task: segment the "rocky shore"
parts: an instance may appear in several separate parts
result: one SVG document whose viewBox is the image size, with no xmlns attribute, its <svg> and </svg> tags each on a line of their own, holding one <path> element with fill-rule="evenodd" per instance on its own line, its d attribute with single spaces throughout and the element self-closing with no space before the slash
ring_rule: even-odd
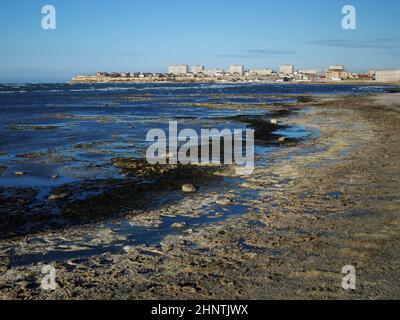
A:
<svg viewBox="0 0 400 320">
<path fill-rule="evenodd" d="M 14 234 L 8 233 L 0 243 L 0 297 L 4 299 L 190 299 L 299 299 L 373 299 L 398 298 L 400 294 L 399 261 L 400 164 L 398 158 L 400 151 L 400 94 L 390 94 L 355 96 L 315 96 L 286 105 L 264 105 L 259 107 L 270 111 L 282 124 L 302 126 L 310 132 L 308 138 L 278 142 L 274 152 L 257 153 L 255 171 L 251 176 L 238 179 L 229 168 L 207 167 L 168 168 L 148 167 L 144 162 L 121 158 L 113 158 L 113 164 L 133 179 L 144 178 L 150 182 L 139 187 L 135 179 L 116 186 L 112 181 L 107 181 L 112 187 L 97 197 L 87 200 L 67 202 L 71 194 L 89 191 L 93 185 L 56 190 L 62 209 L 62 216 L 43 217 L 44 221 L 35 220 L 35 233 L 21 216 L 30 212 L 30 197 L 34 196 L 34 190 L 25 189 L 25 197 L 18 191 L 2 194 L 0 200 L 8 212 L 2 212 L 2 232 L 10 232 L 10 225 L 21 223 Z M 42 268 L 46 263 L 55 266 L 57 289 L 49 291 L 41 290 Z M 111 224 L 120 225 L 121 230 L 131 227 L 147 230 L 157 228 L 159 236 L 150 241 L 110 228 Z M 357 273 L 357 290 L 346 291 L 341 288 L 344 265 L 354 265 Z M 273 139 L 267 133 L 276 129 L 274 122 L 268 123 L 269 129 L 256 118 L 242 117 L 237 120 L 259 129 L 260 138 Z M 164 193 L 172 201 L 158 202 L 154 192 Z M 124 216 L 108 216 L 117 207 L 123 209 Z M 41 223 L 52 228 L 38 228 Z M 216 107 L 211 104 L 198 107 Z"/>
</svg>

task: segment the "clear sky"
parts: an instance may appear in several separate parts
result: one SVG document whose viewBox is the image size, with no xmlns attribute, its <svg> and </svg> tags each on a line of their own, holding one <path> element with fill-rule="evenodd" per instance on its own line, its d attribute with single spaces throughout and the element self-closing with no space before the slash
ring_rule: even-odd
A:
<svg viewBox="0 0 400 320">
<path fill-rule="evenodd" d="M 400 0 L 344 0 L 128 0 L 1 0 L 0 5 L 0 82 L 37 82 L 66 81 L 76 74 L 85 74 L 100 71 L 137 71 L 166 72 L 168 65 L 173 63 L 202 64 L 209 68 L 216 67 L 226 68 L 231 64 L 244 64 L 246 68 L 277 68 L 280 64 L 291 63 L 297 68 L 327 67 L 331 64 L 345 64 L 350 71 L 366 71 L 371 68 L 400 68 Z M 344 30 L 341 26 L 341 7 L 347 4 L 354 5 L 357 11 L 357 30 Z M 57 12 L 57 30 L 43 30 L 41 26 L 42 15 L 41 8 L 48 4 L 55 5 Z"/>
</svg>

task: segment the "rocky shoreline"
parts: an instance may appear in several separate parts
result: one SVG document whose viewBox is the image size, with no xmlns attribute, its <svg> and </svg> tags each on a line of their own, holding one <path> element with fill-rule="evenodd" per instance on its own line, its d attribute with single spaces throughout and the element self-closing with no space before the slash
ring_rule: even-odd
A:
<svg viewBox="0 0 400 320">
<path fill-rule="evenodd" d="M 152 201 L 170 193 L 192 189 L 196 190 L 196 186 L 206 187 L 212 184 L 219 184 L 225 174 L 234 168 L 221 165 L 151 165 L 143 158 L 133 158 L 117 157 L 112 159 L 106 165 L 119 170 L 124 179 L 85 179 L 80 182 L 65 183 L 52 189 L 49 195 L 39 200 L 41 190 L 33 187 L 28 188 L 18 187 L 0 187 L 0 239 L 10 239 L 46 231 L 61 230 L 72 226 L 100 222 L 107 219 L 121 217 L 132 211 L 142 211 L 159 206 Z M 259 116 L 236 116 L 222 117 L 220 121 L 235 121 L 239 123 L 245 123 L 255 130 L 256 143 L 269 145 L 277 142 L 280 135 L 272 134 L 277 130 L 286 126 L 271 123 L 270 118 L 266 119 L 264 115 Z M 47 163 L 63 163 L 73 160 L 59 154 L 51 152 L 32 152 L 17 155 L 18 158 Z M 75 149 L 99 148 L 99 143 L 76 144 Z M 269 117 L 278 116 L 280 112 L 269 113 Z M 28 175 L 27 172 L 18 171 L 14 174 Z M 294 139 L 287 139 L 286 144 L 294 143 Z M 53 179 L 60 178 L 55 175 Z"/>
<path fill-rule="evenodd" d="M 311 100 L 283 106 L 267 106 L 263 108 L 279 113 L 279 122 L 305 127 L 311 132 L 319 132 L 303 140 L 295 141 L 270 153 L 258 153 L 256 171 L 250 177 L 237 179 L 227 170 L 206 167 L 182 169 L 149 168 L 139 161 L 114 158 L 114 165 L 128 172 L 140 172 L 139 176 L 160 178 L 160 174 L 166 177 L 135 192 L 133 182 L 111 189 L 93 200 L 77 202 L 74 207 L 66 201 L 65 211 L 73 222 L 73 217 L 103 217 L 120 205 L 130 212 L 122 221 L 130 226 L 147 228 L 156 227 L 161 237 L 152 242 L 126 238 L 125 233 L 116 233 L 107 222 L 92 224 L 97 220 L 78 221 L 68 229 L 56 228 L 36 233 L 27 232 L 0 241 L 0 297 L 23 299 L 157 299 L 273 299 L 277 298 L 370 299 L 396 298 L 400 294 L 398 250 L 399 234 L 400 165 L 397 160 L 400 150 L 400 96 L 396 94 L 357 96 L 313 96 Z M 150 191 L 158 188 L 179 190 L 184 183 L 203 187 L 175 198 L 171 201 L 144 206 L 153 198 Z M 41 266 L 50 262 L 57 270 L 57 290 L 45 291 L 40 288 Z M 342 266 L 355 265 L 358 274 L 357 290 L 348 292 L 341 288 Z M 64 259 L 52 259 L 52 251 L 92 252 L 92 255 L 68 256 Z M 22 212 L 28 212 L 29 204 L 18 203 L 19 194 L 16 199 L 15 219 L 20 219 Z M 256 127 L 262 127 L 258 120 L 241 118 L 237 120 Z M 58 195 L 70 194 L 74 191 L 60 188 Z M 122 216 L 109 217 L 113 223 L 119 224 Z M 177 231 L 165 231 L 165 223 Z M 227 215 L 228 209 L 238 213 Z M 61 203 L 67 200 L 66 196 L 60 198 Z M 3 204 L 11 200 L 2 198 Z M 140 199 L 143 205 L 136 207 Z M 26 190 L 28 199 L 32 195 Z"/>
</svg>

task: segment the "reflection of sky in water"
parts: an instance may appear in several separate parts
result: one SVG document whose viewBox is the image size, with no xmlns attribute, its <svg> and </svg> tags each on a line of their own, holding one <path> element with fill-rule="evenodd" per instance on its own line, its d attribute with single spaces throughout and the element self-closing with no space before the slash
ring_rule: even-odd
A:
<svg viewBox="0 0 400 320">
<path fill-rule="evenodd" d="M 293 127 L 289 127 L 284 130 L 277 130 L 273 133 L 277 135 L 282 135 L 287 137 L 290 138 L 295 138 L 299 139 L 307 137 L 310 133 L 302 126 L 291 126 Z"/>
</svg>

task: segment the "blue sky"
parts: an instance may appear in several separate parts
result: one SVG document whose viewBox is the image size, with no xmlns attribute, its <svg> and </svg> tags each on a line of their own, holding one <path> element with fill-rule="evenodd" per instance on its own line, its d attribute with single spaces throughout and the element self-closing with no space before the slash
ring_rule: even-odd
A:
<svg viewBox="0 0 400 320">
<path fill-rule="evenodd" d="M 0 82 L 34 82 L 67 81 L 75 74 L 90 73 L 101 70 L 108 71 L 136 71 L 165 72 L 171 63 L 202 64 L 209 68 L 216 67 L 226 68 L 231 64 L 242 63 L 247 68 L 270 67 L 276 69 L 280 64 L 291 63 L 297 68 L 325 67 L 336 63 L 345 64 L 350 71 L 365 71 L 371 68 L 400 68 L 400 0 L 349 0 L 345 1 L 295 0 L 90 0 L 6 0 L 0 2 Z M 43 30 L 41 26 L 41 7 L 48 4 L 55 5 L 57 12 L 57 30 Z M 357 30 L 344 30 L 341 26 L 341 7 L 347 4 L 354 5 L 357 11 Z"/>
</svg>

